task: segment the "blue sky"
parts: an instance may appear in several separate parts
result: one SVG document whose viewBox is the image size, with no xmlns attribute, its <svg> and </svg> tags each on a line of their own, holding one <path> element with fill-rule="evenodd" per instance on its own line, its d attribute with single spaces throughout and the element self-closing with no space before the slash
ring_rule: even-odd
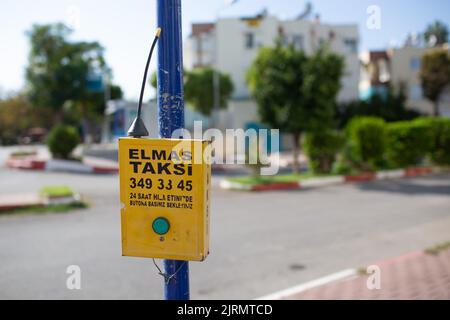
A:
<svg viewBox="0 0 450 320">
<path fill-rule="evenodd" d="M 33 23 L 65 22 L 70 21 L 78 23 L 78 27 L 73 35 L 73 39 L 98 40 L 106 49 L 106 57 L 113 70 L 115 81 L 123 87 L 127 98 L 133 99 L 138 96 L 143 69 L 155 27 L 155 0 L 38 0 L 1 0 L 0 9 L 0 37 L 1 41 L 0 60 L 0 88 L 3 92 L 22 88 L 24 84 L 24 69 L 26 65 L 29 46 L 25 33 Z M 361 39 L 360 50 L 385 48 L 391 43 L 402 42 L 408 33 L 420 32 L 432 21 L 438 19 L 450 25 L 450 0 L 312 0 L 314 12 L 319 13 L 324 23 L 358 23 Z M 186 37 L 190 31 L 190 24 L 194 22 L 202 22 L 214 20 L 220 8 L 220 17 L 251 15 L 267 8 L 271 14 L 283 18 L 293 18 L 302 11 L 307 1 L 303 0 L 241 0 L 233 6 L 224 8 L 225 0 L 183 0 L 183 32 Z M 366 28 L 367 15 L 366 10 L 369 5 L 378 5 L 381 9 L 381 30 L 370 30 Z M 148 95 L 152 95 L 152 90 L 148 90 Z M 154 68 L 156 59 L 151 67 Z"/>
</svg>

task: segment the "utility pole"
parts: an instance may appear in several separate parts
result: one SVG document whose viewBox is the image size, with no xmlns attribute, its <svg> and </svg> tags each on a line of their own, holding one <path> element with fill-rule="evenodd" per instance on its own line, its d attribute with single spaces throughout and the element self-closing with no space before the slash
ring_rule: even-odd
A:
<svg viewBox="0 0 450 320">
<path fill-rule="evenodd" d="M 184 127 L 184 107 L 183 84 L 182 38 L 181 25 L 181 0 L 157 0 L 157 22 L 162 31 L 159 41 L 158 48 L 157 83 L 158 114 L 159 132 L 160 138 L 171 138 L 173 131 Z M 189 267 L 187 261 L 169 260 L 164 260 L 164 267 L 166 276 L 165 287 L 165 300 L 189 300 Z"/>
</svg>

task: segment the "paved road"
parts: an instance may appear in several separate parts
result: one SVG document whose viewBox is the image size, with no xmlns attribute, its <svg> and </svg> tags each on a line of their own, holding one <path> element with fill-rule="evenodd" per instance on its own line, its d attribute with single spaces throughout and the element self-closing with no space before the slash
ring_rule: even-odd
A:
<svg viewBox="0 0 450 320">
<path fill-rule="evenodd" d="M 450 174 L 430 177 L 331 187 L 312 191 L 261 193 L 244 193 L 218 190 L 216 182 L 213 192 L 212 253 L 205 263 L 191 263 L 191 292 L 194 299 L 231 298 L 235 299 L 254 298 L 351 267 L 357 267 L 450 240 Z M 114 298 L 157 299 L 162 298 L 162 280 L 149 259 L 120 257 L 120 230 L 117 176 L 99 176 L 36 172 L 23 172 L 0 169 L 0 193 L 37 190 L 43 185 L 66 184 L 83 193 L 92 203 L 91 209 L 62 214 L 0 216 L 0 298 L 17 298 L 110 299 Z M 73 263 L 82 268 L 82 291 L 70 291 L 65 288 L 66 267 Z"/>
</svg>

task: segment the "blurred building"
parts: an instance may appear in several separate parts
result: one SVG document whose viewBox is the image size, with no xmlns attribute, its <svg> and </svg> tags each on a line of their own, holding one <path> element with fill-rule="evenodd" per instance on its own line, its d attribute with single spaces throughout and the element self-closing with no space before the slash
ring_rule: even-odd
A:
<svg viewBox="0 0 450 320">
<path fill-rule="evenodd" d="M 406 45 L 404 47 L 391 49 L 384 51 L 377 51 L 365 52 L 360 55 L 361 63 L 360 97 L 364 99 L 368 98 L 375 93 L 384 93 L 389 85 L 398 88 L 402 85 L 404 86 L 406 95 L 408 96 L 407 107 L 414 109 L 427 114 L 432 114 L 432 103 L 424 96 L 421 84 L 420 73 L 422 57 L 424 54 L 435 49 L 423 47 Z M 441 111 L 442 115 L 450 116 L 450 89 L 442 95 L 440 103 Z"/>
<path fill-rule="evenodd" d="M 127 132 L 137 114 L 137 102 L 121 100 L 112 100 L 108 102 L 106 110 L 102 135 L 102 142 L 106 143 L 116 141 L 118 138 L 127 136 Z M 158 138 L 158 126 L 157 103 L 155 98 L 142 105 L 142 118 L 149 133 L 150 138 Z M 193 111 L 193 108 L 185 107 L 185 128 L 192 132 L 194 121 L 203 121 L 203 126 L 207 129 L 209 119 L 197 112 Z"/>
<path fill-rule="evenodd" d="M 389 55 L 387 51 L 370 51 L 361 53 L 360 57 L 361 63 L 361 71 L 359 87 L 360 91 L 360 98 L 364 100 L 368 99 L 375 94 L 385 94 L 390 84 L 391 68 L 390 63 L 391 63 Z"/>
<path fill-rule="evenodd" d="M 262 46 L 273 46 L 277 38 L 281 38 L 284 43 L 288 44 L 292 43 L 297 49 L 302 50 L 307 54 L 311 54 L 323 44 L 327 43 L 332 51 L 344 57 L 346 67 L 342 81 L 342 88 L 338 96 L 338 101 L 348 101 L 359 99 L 359 86 L 360 66 L 358 52 L 359 37 L 357 24 L 341 25 L 323 24 L 318 17 L 314 19 L 307 19 L 308 14 L 302 14 L 297 19 L 287 20 L 281 20 L 264 12 L 253 17 L 229 18 L 220 18 L 216 23 L 193 23 L 191 33 L 184 43 L 184 66 L 187 70 L 210 66 L 230 75 L 234 85 L 235 90 L 226 110 L 222 110 L 210 117 L 214 120 L 214 127 L 223 129 L 228 128 L 241 128 L 246 129 L 263 127 L 259 122 L 256 103 L 251 97 L 246 84 L 246 73 Z M 108 105 L 103 136 L 103 141 L 111 141 L 126 135 L 128 128 L 136 115 L 136 103 L 121 101 L 111 101 Z M 152 100 L 144 108 L 144 120 L 152 138 L 157 136 L 157 112 L 156 101 Z M 191 108 L 185 107 L 185 127 L 191 131 L 194 120 L 201 120 L 205 129 L 209 126 L 210 119 L 196 112 Z M 280 143 L 280 149 L 289 149 L 292 141 L 288 135 L 282 135 Z"/>
<path fill-rule="evenodd" d="M 280 37 L 285 44 L 292 43 L 298 50 L 304 50 L 306 54 L 312 54 L 322 43 L 328 43 L 332 51 L 343 56 L 345 60 L 346 68 L 342 83 L 342 88 L 338 97 L 338 101 L 349 101 L 358 99 L 359 95 L 358 87 L 360 74 L 359 70 L 358 47 L 359 41 L 358 28 L 356 24 L 342 25 L 323 24 L 319 18 L 311 20 L 302 15 L 292 20 L 282 20 L 264 11 L 260 14 L 252 17 L 230 18 L 220 18 L 216 23 L 198 23 L 192 25 L 192 31 L 185 43 L 184 50 L 184 61 L 186 69 L 190 69 L 210 66 L 230 75 L 235 88 L 232 98 L 228 105 L 228 109 L 219 113 L 217 127 L 222 128 L 246 128 L 249 123 L 253 123 L 259 120 L 256 104 L 251 98 L 246 83 L 246 73 L 262 46 L 273 46 L 276 39 Z"/>
<path fill-rule="evenodd" d="M 129 128 L 137 115 L 137 102 L 121 100 L 112 100 L 108 102 L 105 112 L 105 116 L 103 124 L 102 137 L 102 144 L 108 144 L 113 143 L 112 152 L 105 157 L 116 160 L 117 154 L 116 150 L 117 146 L 116 142 L 121 137 L 126 137 Z M 149 138 L 158 138 L 158 118 L 157 103 L 156 99 L 152 99 L 147 103 L 142 105 L 142 118 L 149 133 Z M 192 107 L 187 106 L 184 108 L 185 128 L 190 132 L 193 138 L 194 132 L 194 121 L 202 121 L 202 126 L 205 131 L 208 128 L 210 119 L 199 113 L 194 111 Z M 257 123 L 250 122 L 245 124 L 241 122 L 235 122 L 238 127 L 248 129 L 257 129 L 261 126 Z M 269 152 L 274 151 L 271 147 L 270 142 L 270 137 L 267 135 L 261 143 L 267 146 Z M 216 155 L 222 155 L 225 150 L 215 150 Z M 230 142 L 224 142 L 224 144 L 231 143 L 235 143 L 232 136 Z M 102 150 L 102 155 L 105 156 L 105 150 Z M 233 148 L 232 152 L 236 151 Z"/>
<path fill-rule="evenodd" d="M 109 100 L 105 111 L 102 134 L 102 143 L 115 142 L 118 138 L 127 136 L 127 131 L 137 114 L 137 102 L 133 102 L 122 100 Z M 156 125 L 156 119 L 151 118 L 149 115 L 149 104 L 142 104 L 142 117 L 146 126 L 150 133 Z"/>
</svg>

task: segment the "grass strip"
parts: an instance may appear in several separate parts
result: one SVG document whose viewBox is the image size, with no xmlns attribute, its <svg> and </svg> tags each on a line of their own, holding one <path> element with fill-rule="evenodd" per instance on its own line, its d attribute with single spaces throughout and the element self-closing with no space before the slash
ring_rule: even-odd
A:
<svg viewBox="0 0 450 320">
<path fill-rule="evenodd" d="M 329 177 L 333 175 L 319 175 L 308 172 L 298 174 L 286 174 L 271 176 L 259 176 L 261 177 L 247 176 L 227 178 L 228 181 L 238 183 L 249 185 L 269 184 L 278 183 L 291 183 L 309 179 L 313 178 L 324 177 Z"/>
<path fill-rule="evenodd" d="M 450 241 L 446 242 L 436 245 L 425 250 L 425 253 L 433 255 L 437 255 L 441 252 L 450 249 Z"/>
<path fill-rule="evenodd" d="M 69 197 L 74 195 L 74 193 L 71 188 L 70 188 L 66 186 L 46 186 L 41 189 L 40 192 L 41 195 L 52 198 L 61 197 Z"/>
</svg>

